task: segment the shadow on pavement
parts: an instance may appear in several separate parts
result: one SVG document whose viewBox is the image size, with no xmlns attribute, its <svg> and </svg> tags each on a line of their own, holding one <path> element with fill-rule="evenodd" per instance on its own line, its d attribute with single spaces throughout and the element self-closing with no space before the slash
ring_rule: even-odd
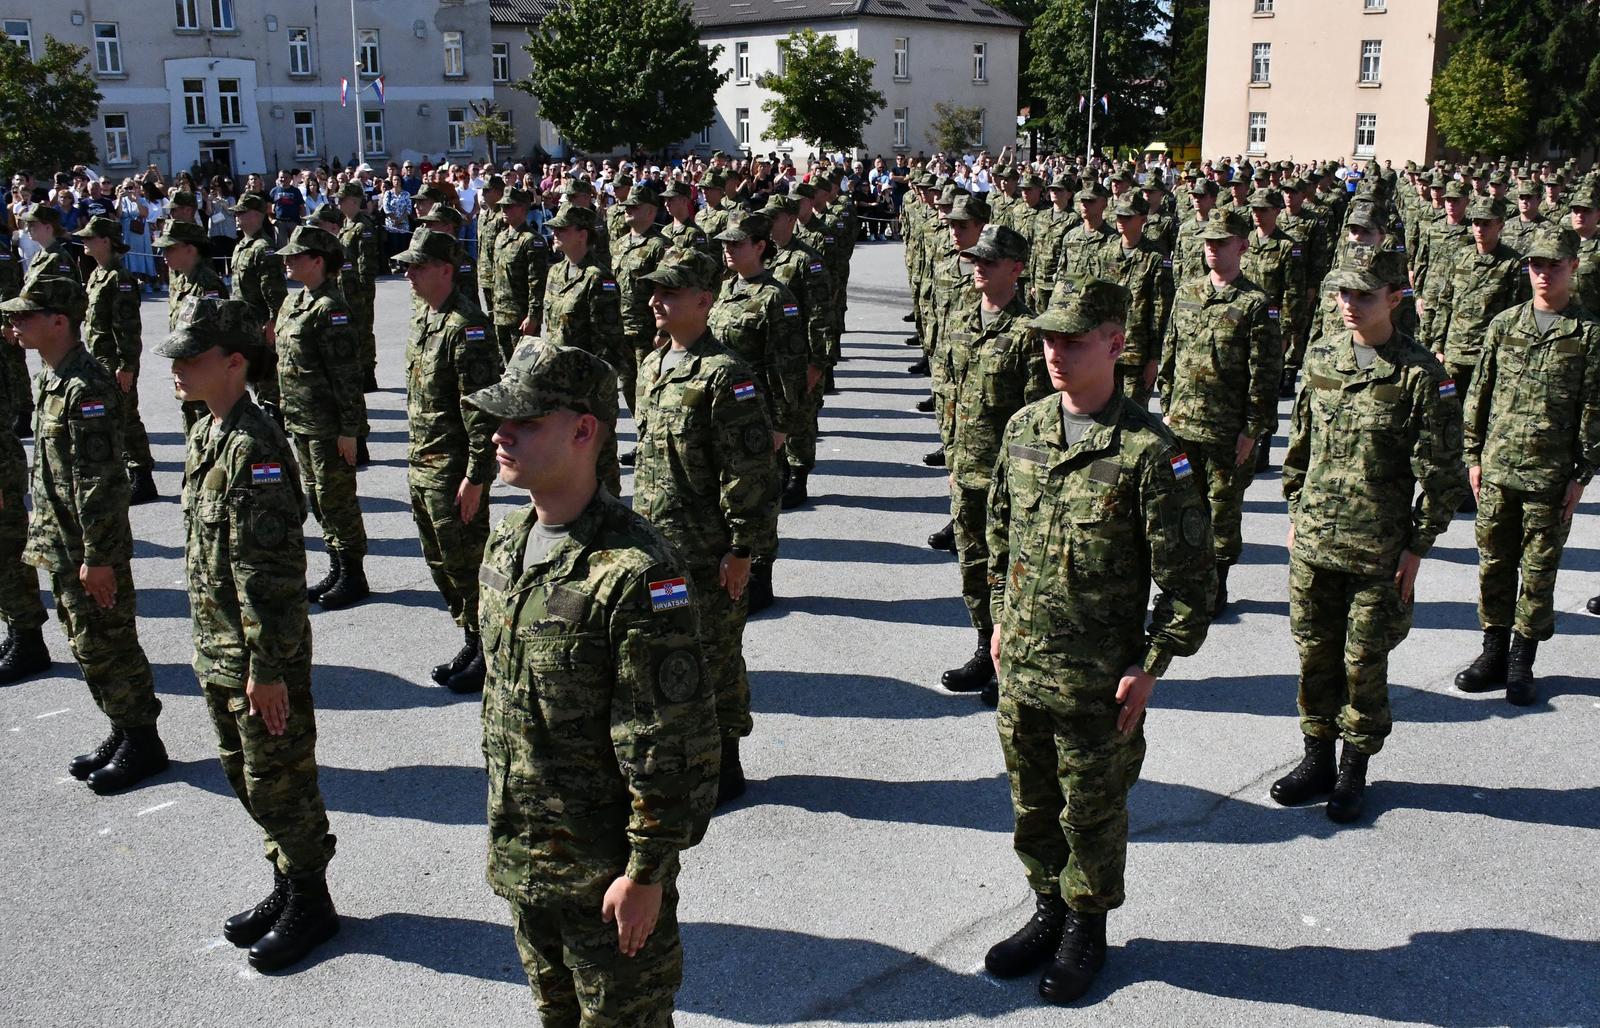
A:
<svg viewBox="0 0 1600 1028">
<path fill-rule="evenodd" d="M 981 780 L 937 780 L 890 782 L 823 775 L 785 775 L 752 782 L 750 791 L 739 806 L 787 806 L 818 813 L 837 813 L 860 820 L 953 827 L 1010 834 L 1014 825 L 1009 788 L 1004 774 Z"/>
<path fill-rule="evenodd" d="M 395 912 L 368 918 L 341 915 L 340 933 L 315 951 L 304 963 L 295 965 L 296 971 L 348 954 L 372 954 L 441 973 L 527 986 L 527 980 L 520 963 L 512 930 L 509 926 L 468 919 Z"/>
<path fill-rule="evenodd" d="M 759 714 L 785 714 L 816 717 L 841 717 L 898 720 L 915 720 L 968 715 L 983 710 L 973 696 L 953 694 L 935 687 L 925 687 L 899 679 L 876 675 L 840 673 L 754 670 L 750 672 L 753 712 Z"/>
<path fill-rule="evenodd" d="M 965 606 L 958 597 L 888 600 L 802 596 L 783 598 L 781 602 L 760 616 L 765 621 L 779 620 L 792 613 L 804 613 L 869 621 L 908 624 L 932 627 L 970 627 L 970 618 Z"/>
<path fill-rule="evenodd" d="M 834 505 L 890 513 L 909 513 L 936 514 L 946 519 L 950 516 L 951 505 L 949 497 L 944 495 L 918 496 L 827 494 L 814 494 L 809 498 L 807 506 Z M 941 524 L 930 524 L 929 533 L 938 528 Z"/>
<path fill-rule="evenodd" d="M 327 810 L 385 818 L 406 818 L 444 825 L 482 826 L 485 822 L 487 785 L 485 768 L 450 765 L 409 765 L 377 770 L 353 769 L 322 765 L 317 771 Z M 172 778 L 224 797 L 234 796 L 216 758 L 193 761 L 172 761 L 170 773 Z"/>
<path fill-rule="evenodd" d="M 890 564 L 895 565 L 950 564 L 952 557 L 947 552 L 934 550 L 919 541 L 915 544 L 874 540 L 841 538 L 832 539 L 784 537 L 779 552 L 779 560 L 801 560 L 835 562 L 857 564 Z"/>
</svg>

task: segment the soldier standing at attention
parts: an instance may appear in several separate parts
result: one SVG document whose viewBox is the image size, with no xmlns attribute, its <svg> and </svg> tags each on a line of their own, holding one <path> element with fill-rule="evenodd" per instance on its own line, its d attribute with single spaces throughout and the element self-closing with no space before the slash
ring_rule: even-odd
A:
<svg viewBox="0 0 1600 1028">
<path fill-rule="evenodd" d="M 345 259 L 338 276 L 340 288 L 350 308 L 357 331 L 364 392 L 376 391 L 375 295 L 377 279 L 386 271 L 378 231 L 365 212 L 366 194 L 358 182 L 350 182 L 339 188 L 337 207 L 343 220 L 333 229 L 345 251 Z"/>
<path fill-rule="evenodd" d="M 201 299 L 227 299 L 230 291 L 217 274 L 209 257 L 209 235 L 203 227 L 188 221 L 169 220 L 161 236 L 152 241 L 153 248 L 161 250 L 168 269 L 168 330 L 175 330 L 178 322 L 178 313 L 190 302 Z M 180 402 L 185 429 L 206 415 L 204 404 Z"/>
<path fill-rule="evenodd" d="M 1119 390 L 1137 405 L 1147 408 L 1159 365 L 1159 350 L 1169 315 L 1173 291 L 1170 261 L 1144 231 L 1149 204 L 1140 194 L 1127 190 L 1112 209 L 1119 236 L 1115 245 L 1107 248 L 1101 263 L 1103 277 L 1124 287 L 1130 294 L 1130 306 L 1125 318 L 1125 346 L 1118 360 Z"/>
<path fill-rule="evenodd" d="M 120 224 L 108 218 L 96 217 L 74 235 L 83 240 L 85 249 L 96 265 L 88 280 L 85 328 L 89 351 L 114 378 L 121 395 L 121 412 L 125 457 L 131 483 L 130 505 L 142 504 L 159 498 L 153 478 L 153 461 L 147 433 L 139 413 L 137 383 L 141 351 L 140 286 L 136 275 L 122 267 L 120 255 L 129 249 L 123 240 Z"/>
<path fill-rule="evenodd" d="M 343 259 L 343 248 L 330 232 L 306 224 L 295 229 L 288 243 L 279 251 L 290 276 L 305 287 L 285 300 L 276 321 L 280 385 L 286 429 L 292 436 L 312 511 L 320 524 L 330 563 L 327 575 L 308 589 L 308 599 L 328 610 L 345 608 L 371 594 L 362 564 L 368 547 L 356 482 L 357 439 L 367 418 L 361 386 L 358 343 L 349 308 L 333 280 Z"/>
<path fill-rule="evenodd" d="M 111 723 L 111 734 L 91 752 L 72 758 L 68 772 L 102 795 L 126 789 L 167 768 L 169 759 L 156 727 L 162 705 L 155 694 L 152 672 L 137 636 L 135 587 L 131 573 L 133 542 L 128 516 L 129 486 L 122 446 L 121 394 L 113 378 L 83 347 L 79 334 L 87 303 L 83 287 L 69 278 L 41 275 L 0 308 L 10 319 L 22 347 L 39 352 L 45 368 L 39 374 L 32 484 L 33 510 L 23 562 L 50 571 L 57 613 L 92 697 Z"/>
<path fill-rule="evenodd" d="M 1467 491 L 1460 458 L 1460 411 L 1454 383 L 1425 349 L 1394 328 L 1392 316 L 1402 303 L 1407 271 L 1403 255 L 1393 249 L 1378 251 L 1367 267 L 1349 264 L 1331 273 L 1328 282 L 1338 290 L 1343 329 L 1325 336 L 1308 351 L 1304 386 L 1295 400 L 1282 484 L 1290 515 L 1290 626 L 1301 657 L 1298 707 L 1305 748 L 1302 762 L 1272 786 L 1271 795 L 1279 804 L 1296 805 L 1331 793 L 1325 812 L 1334 822 L 1347 823 L 1360 816 L 1369 757 L 1380 750 L 1391 729 L 1388 683 L 1388 655 L 1408 634 L 1412 622 L 1414 585 L 1422 559 L 1449 524 Z M 1343 748 L 1335 771 L 1334 745 L 1342 736 Z"/>
<path fill-rule="evenodd" d="M 989 497 L 988 534 L 990 600 L 997 627 L 991 647 L 1000 684 L 997 724 L 1016 816 L 1014 846 L 1035 896 L 1035 914 L 1019 931 L 990 949 L 984 965 L 997 978 L 1019 977 L 1049 962 L 1037 989 L 1051 1003 L 1071 1003 L 1086 994 L 1106 957 L 1106 913 L 1124 903 L 1128 792 L 1138 778 L 1145 751 L 1142 718 L 1155 684 L 1174 657 L 1194 654 L 1204 640 L 1214 585 L 1207 509 L 1195 475 L 1168 428 L 1119 394 L 1115 375 L 1128 294 L 1113 282 L 1087 281 L 1030 324 L 1042 335 L 1048 375 L 1057 393 L 1024 407 L 1007 423 Z M 1151 579 L 1160 590 L 1147 623 Z"/>
<path fill-rule="evenodd" d="M 719 169 L 713 168 L 702 176 L 699 183 L 704 200 L 704 205 L 694 216 L 694 221 L 713 243 L 717 235 L 727 229 L 731 213 L 722 207 L 722 200 L 725 195 L 726 173 Z"/>
<path fill-rule="evenodd" d="M 0 647 L 0 685 L 10 684 L 51 668 L 51 659 L 41 631 L 48 617 L 40 598 L 37 568 L 23 560 L 28 533 L 29 514 L 25 496 L 28 490 L 29 465 L 19 437 L 4 429 L 16 419 L 12 412 L 16 392 L 8 378 L 14 372 L 11 362 L 0 363 L 0 617 L 5 620 L 6 636 Z M 8 295 L 0 295 L 0 321 L 6 321 L 5 336 L 0 341 L 0 349 L 23 353 L 13 341 L 3 304 L 20 292 L 20 286 Z M 0 231 L 0 246 L 4 246 L 4 233 Z M 20 282 L 20 268 L 12 266 Z M 7 267 L 1 262 L 0 273 Z"/>
<path fill-rule="evenodd" d="M 236 946 L 248 947 L 248 962 L 259 971 L 279 970 L 296 962 L 336 932 L 340 924 L 326 884 L 325 869 L 336 848 L 317 779 L 315 714 L 311 688 L 312 639 L 305 592 L 305 552 L 297 537 L 306 509 L 290 444 L 282 429 L 246 396 L 247 378 L 271 371 L 261 327 L 247 302 L 210 300 L 191 303 L 180 315 L 179 327 L 155 352 L 173 360 L 173 377 L 181 399 L 206 403 L 211 416 L 189 428 L 183 497 L 186 532 L 186 564 L 194 638 L 193 666 L 217 735 L 221 765 L 237 797 L 260 828 L 275 884 L 264 900 L 224 921 L 223 935 Z"/>
<path fill-rule="evenodd" d="M 416 219 L 418 224 L 457 241 L 455 288 L 470 298 L 475 298 L 480 290 L 476 264 L 468 250 L 460 241 L 460 232 L 465 220 L 464 214 L 457 208 L 448 204 L 439 204 L 432 208 L 426 216 Z"/>
<path fill-rule="evenodd" d="M 620 173 L 613 181 L 611 202 L 605 207 L 602 218 L 600 211 L 595 211 L 597 224 L 602 225 L 600 235 L 605 244 L 606 267 L 612 267 L 629 232 L 628 219 L 628 208 L 623 205 L 634 185 L 633 176 Z"/>
<path fill-rule="evenodd" d="M 500 383 L 470 396 L 467 402 L 502 420 L 494 437 L 501 482 L 530 493 L 530 504 L 507 515 L 493 530 L 480 573 L 487 675 L 482 708 L 483 746 L 488 772 L 488 884 L 510 904 L 518 949 L 544 1025 L 554 1028 L 616 1024 L 667 1025 L 683 969 L 677 918 L 679 853 L 702 839 L 715 801 L 717 766 L 716 719 L 685 566 L 677 552 L 647 520 L 607 493 L 595 478 L 600 441 L 616 424 L 618 383 L 613 369 L 592 353 L 547 345 L 510 365 Z"/>
<path fill-rule="evenodd" d="M 1210 212 L 1216 207 L 1219 188 L 1215 180 L 1205 179 L 1198 183 L 1191 191 L 1194 216 L 1184 221 L 1178 228 L 1173 255 L 1173 277 L 1176 283 L 1181 284 L 1206 275 L 1209 270 L 1205 263 L 1204 245 L 1199 234 L 1208 226 Z"/>
<path fill-rule="evenodd" d="M 778 513 L 773 501 L 778 491 L 770 423 L 755 370 L 721 344 L 708 329 L 708 319 L 722 275 L 722 266 L 698 250 L 674 249 L 641 281 L 655 290 L 650 304 L 656 326 L 671 342 L 647 355 L 639 368 L 637 421 L 640 440 L 632 503 L 682 555 L 698 610 L 700 633 L 722 746 L 717 805 L 732 801 L 746 791 L 738 742 L 752 731 L 749 686 L 742 649 L 751 561 L 758 548 L 772 546 Z"/>
<path fill-rule="evenodd" d="M 1449 270 L 1458 251 L 1471 243 L 1471 231 L 1466 218 L 1468 188 L 1461 182 L 1453 180 L 1444 187 L 1444 216 L 1431 224 L 1423 235 L 1420 252 L 1415 255 L 1414 285 L 1416 292 L 1420 323 L 1418 341 L 1431 350 L 1436 350 L 1442 345 L 1441 330 L 1444 320 L 1439 297 L 1449 276 Z"/>
<path fill-rule="evenodd" d="M 794 295 L 800 308 L 807 350 L 803 397 L 798 408 L 791 408 L 793 418 L 788 427 L 782 459 L 787 465 L 787 482 L 780 495 L 780 509 L 793 509 L 807 502 L 809 474 L 815 466 L 816 426 L 825 375 L 832 366 L 832 286 L 822 256 L 802 243 L 795 235 L 799 206 L 794 196 L 773 194 L 761 212 L 770 220 L 769 237 L 771 248 L 765 257 L 774 277 Z"/>
<path fill-rule="evenodd" d="M 1051 180 L 1048 187 L 1050 206 L 1037 214 L 1033 221 L 1033 233 L 1031 239 L 1029 269 L 1027 279 L 1031 293 L 1030 305 L 1036 310 L 1044 310 L 1049 306 L 1054 285 L 1056 269 L 1060 264 L 1063 241 L 1067 233 L 1079 225 L 1080 219 L 1073 207 L 1074 181 L 1068 174 L 1060 173 Z"/>
<path fill-rule="evenodd" d="M 16 345 L 7 320 L 0 315 L 0 388 L 8 391 L 2 403 L 9 409 L 18 412 L 11 418 L 17 438 L 26 438 L 32 434 L 31 413 L 33 404 L 27 363 L 23 351 Z M 11 299 L 20 293 L 23 284 L 24 270 L 12 245 L 9 232 L 0 231 L 0 302 Z M 4 428 L 4 422 L 0 422 L 0 429 Z"/>
<path fill-rule="evenodd" d="M 1243 496 L 1252 474 L 1252 457 L 1256 440 L 1275 431 L 1283 354 L 1275 321 L 1269 317 L 1267 297 L 1240 271 L 1248 229 L 1245 217 L 1233 209 L 1214 209 L 1202 234 L 1209 275 L 1186 282 L 1176 293 L 1158 376 L 1165 415 L 1207 497 L 1214 534 L 1217 589 L 1210 615 L 1215 620 L 1227 602 L 1227 574 L 1242 552 L 1241 524 Z"/>
<path fill-rule="evenodd" d="M 673 181 L 659 194 L 666 207 L 670 220 L 661 230 L 669 246 L 699 249 L 715 259 L 713 245 L 704 230 L 695 222 L 691 189 L 685 182 Z"/>
<path fill-rule="evenodd" d="M 1097 276 L 1100 272 L 1103 248 L 1115 245 L 1116 233 L 1104 219 L 1109 201 L 1109 192 L 1096 180 L 1088 180 L 1075 196 L 1082 225 L 1064 234 L 1061 262 L 1055 273 L 1056 280 Z"/>
<path fill-rule="evenodd" d="M 481 304 L 484 311 L 492 316 L 495 273 L 495 244 L 505 225 L 497 205 L 505 193 L 504 179 L 498 174 L 489 176 L 480 192 L 478 209 L 476 214 L 478 246 L 477 261 L 481 286 Z M 480 301 L 480 297 L 473 297 L 475 302 Z"/>
<path fill-rule="evenodd" d="M 1304 314 L 1309 264 L 1304 249 L 1277 225 L 1285 202 L 1277 189 L 1263 188 L 1255 191 L 1249 201 L 1249 213 L 1254 225 L 1241 265 L 1242 273 L 1266 295 L 1268 318 L 1273 322 L 1281 339 L 1287 342 L 1292 336 L 1292 327 Z M 1270 463 L 1271 434 L 1257 440 L 1255 471 L 1265 471 Z M 1280 392 L 1282 374 L 1280 362 Z"/>
<path fill-rule="evenodd" d="M 1600 182 L 1585 180 L 1574 192 L 1569 202 L 1570 209 L 1569 223 L 1578 237 L 1578 268 L 1574 280 L 1573 292 L 1576 299 L 1589 311 L 1600 313 Z"/>
<path fill-rule="evenodd" d="M 1503 242 L 1502 232 L 1508 208 L 1503 198 L 1479 197 L 1469 205 L 1468 214 L 1474 245 L 1457 252 L 1440 296 L 1442 325 L 1435 355 L 1443 363 L 1460 396 L 1470 396 L 1471 381 L 1489 325 L 1500 312 L 1525 301 L 1530 287 L 1522 267 L 1523 255 Z"/>
<path fill-rule="evenodd" d="M 272 415 L 280 418 L 275 365 L 276 355 L 272 345 L 273 322 L 287 294 L 283 263 L 272 247 L 272 228 L 269 222 L 269 200 L 259 194 L 246 193 L 228 210 L 235 215 L 239 236 L 230 258 L 234 293 L 250 307 L 253 323 L 264 326 L 269 368 L 255 383 L 257 401 Z"/>
<path fill-rule="evenodd" d="M 340 210 L 331 204 L 326 204 L 318 208 L 304 223 L 323 229 L 341 240 L 341 249 L 339 269 L 332 277 L 340 292 L 344 295 L 346 285 L 359 290 L 361 286 L 356 266 L 356 257 L 342 242 L 346 222 Z M 364 418 L 356 443 L 356 464 L 358 468 L 367 466 L 370 461 L 368 438 L 370 434 L 370 421 Z M 351 304 L 352 324 L 357 326 L 358 340 L 360 331 L 360 316 Z M 433 213 L 437 213 L 443 206 L 435 206 Z M 376 389 L 375 379 L 370 388 Z"/>
<path fill-rule="evenodd" d="M 1524 254 L 1535 228 L 1546 221 L 1540 210 L 1541 191 L 1537 183 L 1530 180 L 1522 180 L 1513 191 L 1518 216 L 1507 220 L 1502 235 L 1502 240 L 1520 254 Z"/>
<path fill-rule="evenodd" d="M 18 221 L 31 240 L 39 246 L 23 270 L 19 287 L 9 295 L 14 297 L 20 289 L 41 275 L 64 277 L 82 283 L 81 272 L 68 245 L 66 230 L 62 226 L 60 209 L 53 205 L 36 203 L 19 217 Z M 21 428 L 18 432 L 19 437 L 27 437 L 32 432 L 33 394 L 29 385 L 30 373 L 23 349 L 18 346 L 6 346 L 4 352 L 16 380 L 17 422 Z"/>
<path fill-rule="evenodd" d="M 619 241 L 613 252 L 613 268 L 619 288 L 623 337 L 617 368 L 622 382 L 623 394 L 637 420 L 637 370 L 640 362 L 656 347 L 656 332 L 650 308 L 651 288 L 642 278 L 654 269 L 670 248 L 655 221 L 659 205 L 655 192 L 647 186 L 641 185 L 631 190 L 626 200 L 621 201 L 629 228 L 628 234 Z M 623 464 L 632 464 L 634 453 L 621 457 Z"/>
<path fill-rule="evenodd" d="M 1528 253 L 1532 300 L 1500 313 L 1490 325 L 1466 407 L 1464 447 L 1472 489 L 1477 497 L 1476 538 L 1480 554 L 1480 621 L 1484 630 L 1483 653 L 1456 677 L 1456 688 L 1476 692 L 1505 687 L 1508 702 L 1525 707 L 1538 698 L 1533 670 L 1538 644 L 1554 635 L 1554 586 L 1571 518 L 1600 460 L 1600 321 L 1576 297 L 1574 287 L 1578 250 L 1577 235 L 1568 226 L 1546 225 L 1536 231 Z"/>
<path fill-rule="evenodd" d="M 963 377 L 967 355 L 962 348 L 965 341 L 952 338 L 948 330 L 952 312 L 975 304 L 971 262 L 962 254 L 977 243 L 992 214 L 985 198 L 968 194 L 954 196 L 944 218 L 945 228 L 938 242 L 939 254 L 930 277 L 929 323 L 931 342 L 930 377 L 940 435 L 940 447 L 923 458 L 924 465 L 947 467 L 949 449 L 953 444 L 956 379 Z M 954 527 L 952 522 L 948 527 L 952 548 Z"/>
<path fill-rule="evenodd" d="M 496 340 L 503 362 L 508 360 L 520 336 L 537 334 L 542 320 L 542 307 L 548 264 L 548 251 L 541 233 L 526 221 L 534 194 L 513 185 L 499 202 L 504 227 L 495 244 L 493 317 Z"/>
</svg>

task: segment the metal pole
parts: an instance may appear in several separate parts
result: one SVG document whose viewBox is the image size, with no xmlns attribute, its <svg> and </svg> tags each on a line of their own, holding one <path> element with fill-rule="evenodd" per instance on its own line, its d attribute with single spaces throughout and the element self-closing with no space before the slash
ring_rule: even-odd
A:
<svg viewBox="0 0 1600 1028">
<path fill-rule="evenodd" d="M 352 32 L 352 74 L 351 85 L 355 100 L 357 167 L 365 163 L 364 146 L 364 129 L 361 94 L 364 87 L 361 78 L 359 33 L 357 25 L 355 0 L 350 0 L 350 8 Z"/>
<path fill-rule="evenodd" d="M 1098 31 L 1098 17 L 1100 0 L 1095 0 L 1091 46 L 1091 76 L 1089 88 L 1089 95 L 1088 128 L 1086 140 L 1086 150 L 1085 159 L 1086 165 L 1091 160 L 1094 122 L 1094 109 L 1097 102 L 1096 93 L 1096 74 Z"/>
</svg>

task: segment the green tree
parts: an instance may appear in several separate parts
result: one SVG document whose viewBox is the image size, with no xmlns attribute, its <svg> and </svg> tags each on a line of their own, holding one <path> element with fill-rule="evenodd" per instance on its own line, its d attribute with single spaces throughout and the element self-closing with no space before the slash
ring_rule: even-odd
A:
<svg viewBox="0 0 1600 1028">
<path fill-rule="evenodd" d="M 472 116 L 465 125 L 465 134 L 470 138 L 484 137 L 490 161 L 495 160 L 495 147 L 512 146 L 515 142 L 515 133 L 499 105 L 487 98 L 478 102 L 469 102 L 468 106 Z"/>
<path fill-rule="evenodd" d="M 1456 47 L 1445 66 L 1435 77 L 1427 101 L 1432 109 L 1439 134 L 1446 145 L 1461 152 L 1503 152 L 1518 149 L 1527 137 L 1530 98 L 1527 81 L 1517 69 L 1496 59 L 1482 42 L 1471 42 Z"/>
<path fill-rule="evenodd" d="M 10 168 L 30 168 L 42 174 L 77 164 L 95 162 L 97 153 L 87 127 L 98 113 L 101 95 L 94 81 L 84 69 L 85 48 L 73 46 L 46 35 L 42 55 L 36 61 L 0 31 L 0 159 Z"/>
<path fill-rule="evenodd" d="M 1040 113 L 1063 149 L 1082 150 L 1088 126 L 1088 113 L 1078 111 L 1080 95 L 1095 104 L 1102 95 L 1108 99 L 1109 112 L 1094 109 L 1094 141 L 1097 146 L 1143 147 L 1159 131 L 1160 119 L 1155 110 L 1161 104 L 1164 41 L 1159 35 L 1168 22 L 1163 0 L 1100 0 L 1098 53 L 1095 65 L 1094 96 L 1089 96 L 1095 0 L 1050 0 L 1029 31 L 1032 56 L 1028 68 L 1032 96 L 1047 98 L 1048 110 Z"/>
<path fill-rule="evenodd" d="M 1165 56 L 1167 91 L 1165 124 L 1162 133 L 1165 141 L 1174 146 L 1200 146 L 1202 139 L 1204 112 L 1210 0 L 1172 0 L 1171 19 Z"/>
<path fill-rule="evenodd" d="M 928 143 L 948 155 L 960 155 L 970 148 L 982 130 L 982 111 L 974 107 L 965 107 L 940 101 L 934 104 L 934 118 L 927 132 Z"/>
<path fill-rule="evenodd" d="M 872 86 L 872 72 L 875 62 L 858 54 L 853 48 L 840 48 L 836 38 L 807 29 L 792 33 L 777 43 L 783 59 L 781 72 L 759 75 L 756 84 L 776 94 L 763 102 L 762 109 L 771 119 L 763 138 L 772 141 L 800 139 L 822 151 L 853 150 L 862 146 L 864 127 L 887 104 L 884 95 Z"/>
<path fill-rule="evenodd" d="M 687 7 L 676 0 L 562 0 L 530 31 L 525 50 L 534 62 L 530 76 L 514 85 L 539 100 L 542 115 L 579 149 L 601 153 L 621 148 L 658 151 L 702 129 L 714 117 L 716 92 L 729 75 L 714 69 L 721 46 L 703 47 Z"/>
</svg>

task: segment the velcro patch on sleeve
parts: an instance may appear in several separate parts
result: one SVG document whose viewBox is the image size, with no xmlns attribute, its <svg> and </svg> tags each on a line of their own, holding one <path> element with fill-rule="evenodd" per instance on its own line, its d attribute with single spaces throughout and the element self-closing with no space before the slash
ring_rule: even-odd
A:
<svg viewBox="0 0 1600 1028">
<path fill-rule="evenodd" d="M 1455 398 L 1457 394 L 1456 382 L 1452 379 L 1445 379 L 1438 385 L 1438 393 L 1441 398 Z"/>
<path fill-rule="evenodd" d="M 1186 453 L 1180 453 L 1170 459 L 1170 464 L 1175 478 L 1180 480 L 1192 475 L 1192 467 Z"/>
<path fill-rule="evenodd" d="M 783 308 L 783 312 L 785 316 L 792 317 L 798 316 L 799 312 L 799 308 L 797 304 L 785 304 Z"/>
<path fill-rule="evenodd" d="M 282 468 L 281 464 L 274 462 L 251 464 L 251 480 L 253 485 L 263 485 L 276 484 L 282 482 Z"/>
<path fill-rule="evenodd" d="M 330 315 L 330 324 L 334 326 L 343 326 L 348 324 L 349 319 L 347 314 L 341 313 L 334 313 Z"/>
<path fill-rule="evenodd" d="M 88 401 L 80 404 L 79 410 L 81 418 L 96 418 L 105 416 L 106 412 L 105 404 L 100 401 Z"/>
<path fill-rule="evenodd" d="M 464 338 L 470 342 L 481 341 L 485 339 L 486 335 L 486 330 L 484 326 L 469 326 L 464 329 Z"/>
<path fill-rule="evenodd" d="M 686 579 L 682 577 L 657 581 L 648 583 L 651 609 L 656 612 L 684 607 L 690 603 Z"/>
<path fill-rule="evenodd" d="M 733 393 L 736 399 L 741 401 L 755 399 L 757 396 L 756 388 L 753 382 L 748 380 L 734 384 L 733 389 Z"/>
</svg>

